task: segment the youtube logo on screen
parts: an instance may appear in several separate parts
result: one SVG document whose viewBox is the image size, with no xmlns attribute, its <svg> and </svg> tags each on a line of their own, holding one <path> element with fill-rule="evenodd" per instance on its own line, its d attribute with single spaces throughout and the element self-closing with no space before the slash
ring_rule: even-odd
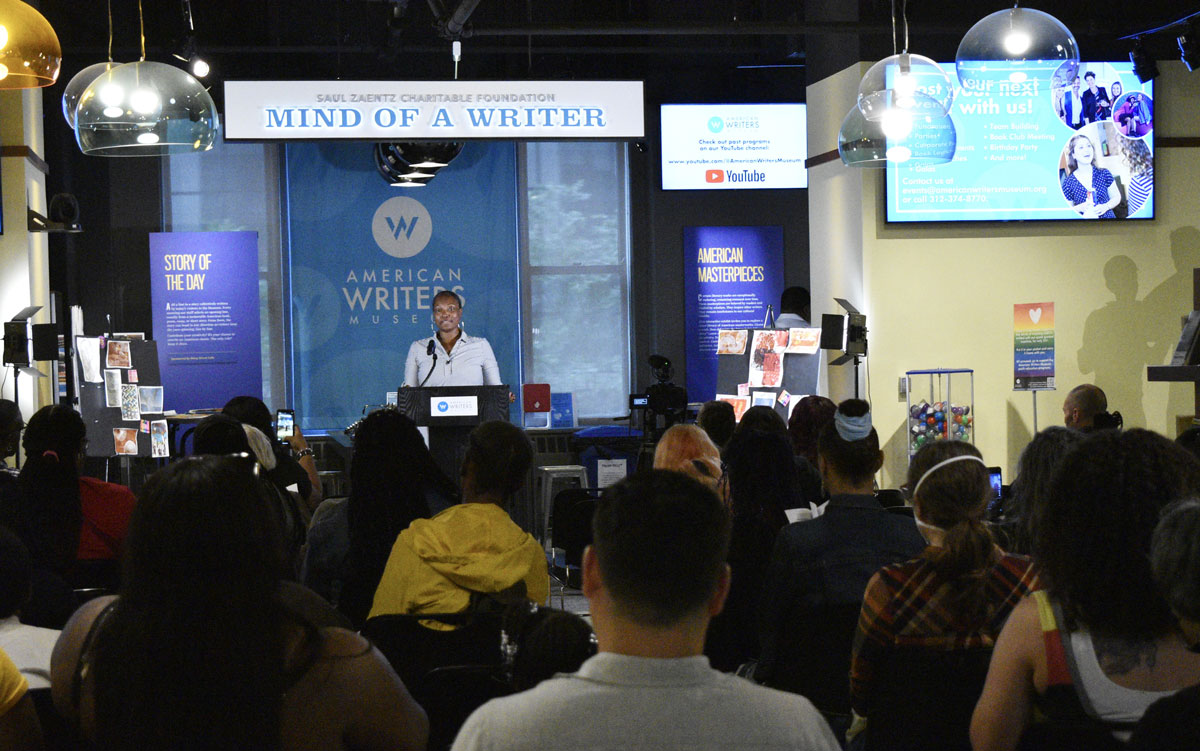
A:
<svg viewBox="0 0 1200 751">
<path fill-rule="evenodd" d="M 707 183 L 720 183 L 724 182 L 724 173 L 722 170 L 710 169 L 705 172 L 705 179 Z"/>
</svg>

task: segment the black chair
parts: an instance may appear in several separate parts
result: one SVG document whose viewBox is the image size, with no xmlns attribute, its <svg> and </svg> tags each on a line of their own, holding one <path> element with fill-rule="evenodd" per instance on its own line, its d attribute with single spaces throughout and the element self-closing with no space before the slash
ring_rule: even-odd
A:
<svg viewBox="0 0 1200 751">
<path fill-rule="evenodd" d="M 583 549 L 592 542 L 592 531 L 591 522 L 601 490 L 588 488 L 566 488 L 555 495 L 552 503 L 550 536 L 554 559 L 551 574 L 563 584 L 577 589 L 581 587 L 581 570 Z"/>
<path fill-rule="evenodd" d="M 861 609 L 861 602 L 849 603 L 830 603 L 816 609 L 799 613 L 790 613 L 786 638 L 780 639 L 777 647 L 778 653 L 769 675 L 756 675 L 766 686 L 806 696 L 823 715 L 850 718 L 850 696 L 849 675 L 853 640 Z"/>
<path fill-rule="evenodd" d="M 79 748 L 74 727 L 61 716 L 53 704 L 50 688 L 29 689 L 28 694 L 32 701 L 41 726 L 45 745 L 46 751 L 72 751 Z"/>
<path fill-rule="evenodd" d="M 876 681 L 866 733 L 865 751 L 970 751 L 969 727 L 972 714 L 982 690 L 991 656 L 991 647 L 957 650 L 939 650 L 917 647 L 899 647 L 876 668 Z"/>
<path fill-rule="evenodd" d="M 455 614 L 385 615 L 368 618 L 361 631 L 383 654 L 415 699 L 426 711 L 430 724 L 429 749 L 447 749 L 470 712 L 491 698 L 508 693 L 504 679 L 504 664 L 501 642 L 503 611 L 478 608 Z M 453 631 L 427 628 L 420 622 L 432 620 L 457 626 Z"/>
</svg>

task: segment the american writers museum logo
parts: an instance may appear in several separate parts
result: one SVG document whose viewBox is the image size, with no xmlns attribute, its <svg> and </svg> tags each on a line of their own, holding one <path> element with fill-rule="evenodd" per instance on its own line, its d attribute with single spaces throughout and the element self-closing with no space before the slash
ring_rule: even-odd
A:
<svg viewBox="0 0 1200 751">
<path fill-rule="evenodd" d="M 407 197 L 394 197 L 383 202 L 375 212 L 372 222 L 372 233 L 375 241 L 381 249 L 390 256 L 398 258 L 409 258 L 421 252 L 429 242 L 432 232 L 432 221 L 428 210 L 417 200 Z"/>
</svg>

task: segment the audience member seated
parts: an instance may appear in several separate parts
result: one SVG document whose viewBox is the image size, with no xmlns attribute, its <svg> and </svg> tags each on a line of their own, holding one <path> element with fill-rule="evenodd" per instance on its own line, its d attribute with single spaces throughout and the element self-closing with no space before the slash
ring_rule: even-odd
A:
<svg viewBox="0 0 1200 751">
<path fill-rule="evenodd" d="M 715 400 L 706 402 L 702 405 L 697 416 L 697 424 L 708 436 L 719 450 L 723 450 L 728 443 L 732 436 L 737 424 L 733 405 L 724 401 Z"/>
<path fill-rule="evenodd" d="M 704 652 L 715 669 L 732 672 L 759 655 L 758 628 L 758 606 L 769 559 L 779 531 L 788 524 L 785 510 L 802 505 L 801 493 L 790 445 L 783 433 L 739 430 L 729 445 L 726 454 L 728 488 L 732 523 L 728 560 L 732 573 L 730 592 L 723 611 L 714 617 L 709 627 Z"/>
<path fill-rule="evenodd" d="M 981 689 L 991 647 L 1013 607 L 1039 584 L 1030 559 L 997 548 L 983 520 L 990 491 L 989 473 L 976 447 L 961 441 L 937 441 L 924 445 L 912 459 L 908 475 L 917 527 L 930 546 L 918 558 L 883 568 L 872 577 L 866 590 L 851 659 L 851 693 L 855 722 L 850 734 L 866 729 L 866 749 L 969 749 L 968 728 L 972 709 Z"/>
<path fill-rule="evenodd" d="M 268 441 L 275 459 L 275 466 L 267 472 L 267 476 L 283 490 L 295 486 L 299 495 L 305 502 L 310 512 L 316 509 L 322 498 L 322 488 L 313 453 L 298 426 L 294 428 L 292 435 L 286 439 L 286 445 L 279 441 L 272 427 L 273 419 L 269 408 L 256 396 L 237 396 L 226 403 L 221 411 L 242 423 L 257 428 Z"/>
<path fill-rule="evenodd" d="M 801 398 L 792 410 L 787 425 L 789 434 L 795 454 L 804 458 L 815 467 L 817 463 L 819 437 L 826 425 L 831 423 L 837 410 L 837 405 L 831 400 L 822 396 L 811 395 Z"/>
<path fill-rule="evenodd" d="M 21 432 L 24 428 L 24 422 L 18 407 L 13 401 L 6 399 L 0 399 L 0 495 L 2 495 L 11 482 L 15 480 L 17 473 L 7 466 L 7 459 L 17 454 L 20 443 Z"/>
<path fill-rule="evenodd" d="M 654 454 L 653 468 L 682 472 L 697 479 L 715 491 L 722 474 L 722 465 L 718 448 L 705 431 L 695 425 L 677 424 L 667 429 L 657 443 Z"/>
<path fill-rule="evenodd" d="M 64 404 L 41 408 L 29 421 L 23 439 L 26 460 L 18 479 L 18 492 L 8 499 L 0 520 L 20 537 L 30 551 L 35 567 L 52 572 L 76 588 L 98 587 L 114 588 L 119 580 L 119 563 L 129 518 L 136 501 L 131 491 L 123 486 L 80 475 L 86 443 L 86 429 L 80 414 Z M 60 622 L 37 624 L 60 627 Z"/>
<path fill-rule="evenodd" d="M 754 675 L 756 681 L 808 697 L 826 716 L 835 732 L 849 728 L 850 700 L 848 679 L 852 642 L 867 583 L 881 567 L 918 556 L 926 546 L 912 518 L 888 513 L 873 496 L 874 476 L 884 462 L 877 432 L 872 426 L 868 403 L 854 399 L 843 402 L 820 436 L 817 463 L 831 498 L 824 513 L 815 519 L 790 524 L 779 534 L 763 589 L 761 629 L 762 654 Z"/>
<path fill-rule="evenodd" d="M 56 707 L 94 747 L 110 749 L 143 748 L 424 749 L 427 729 L 424 713 L 370 643 L 350 631 L 315 625 L 288 604 L 280 584 L 286 566 L 273 504 L 250 461 L 240 457 L 206 457 L 180 461 L 155 474 L 147 481 L 132 521 L 121 595 L 88 601 L 72 618 L 56 647 L 52 665 L 52 688 Z"/>
<path fill-rule="evenodd" d="M 506 422 L 495 421 L 482 424 L 470 432 L 462 469 L 462 504 L 452 506 L 430 519 L 416 519 L 395 539 L 368 616 L 392 614 L 456 613 L 467 609 L 472 593 L 495 594 L 544 603 L 550 594 L 547 564 L 544 547 L 512 521 L 506 510 L 514 494 L 519 490 L 532 463 L 532 444 L 520 429 Z M 437 622 L 425 621 L 429 628 L 453 628 Z"/>
<path fill-rule="evenodd" d="M 1176 443 L 1188 451 L 1200 461 L 1200 426 L 1192 426 L 1183 431 L 1176 439 Z"/>
<path fill-rule="evenodd" d="M 455 751 L 551 748 L 574 749 L 710 749 L 727 748 L 835 750 L 839 747 L 824 721 L 805 698 L 769 689 L 711 669 L 701 653 L 709 618 L 720 611 L 730 583 L 725 561 L 730 525 L 728 514 L 719 499 L 701 484 L 676 472 L 652 470 L 632 476 L 605 490 L 594 519 L 594 544 L 585 552 L 583 580 L 600 652 L 586 661 L 577 673 L 548 679 L 530 691 L 490 701 L 470 716 L 454 743 Z"/>
<path fill-rule="evenodd" d="M 41 751 L 43 747 L 43 737 L 33 701 L 29 694 L 26 680 L 6 653 L 0 648 L 0 747 L 8 751 Z"/>
<path fill-rule="evenodd" d="M 308 544 L 301 580 L 340 609 L 358 627 L 362 627 L 396 537 L 416 518 L 428 518 L 457 502 L 457 486 L 437 467 L 413 421 L 394 409 L 379 409 L 366 416 L 355 432 L 349 499 L 327 499 L 318 510 L 309 529 Z"/>
<path fill-rule="evenodd" d="M 276 520 L 282 534 L 288 563 L 289 579 L 298 573 L 307 533 L 306 513 L 299 498 L 264 476 L 274 469 L 275 455 L 268 449 L 265 436 L 256 428 L 224 414 L 212 414 L 200 421 L 193 431 L 193 454 L 199 456 L 223 456 L 243 454 L 255 461 L 258 467 L 256 474 L 264 486 L 264 490 L 273 501 L 272 505 L 277 516 Z"/>
<path fill-rule="evenodd" d="M 519 627 L 519 633 L 509 635 L 516 645 L 516 651 L 512 661 L 512 686 L 515 691 L 525 691 L 556 675 L 576 672 L 588 658 L 596 654 L 595 637 L 591 627 L 583 618 L 573 613 L 549 608 L 535 608 Z M 506 617 L 506 632 L 511 622 Z"/>
<path fill-rule="evenodd" d="M 791 441 L 788 425 L 773 408 L 760 405 L 749 409 L 745 412 L 735 431 L 735 435 L 751 431 L 760 431 L 779 434 Z M 792 460 L 797 470 L 802 502 L 797 506 L 807 508 L 811 505 L 818 506 L 824 501 L 825 495 L 821 483 L 821 479 L 814 463 L 798 454 L 793 454 Z"/>
<path fill-rule="evenodd" d="M 1092 384 L 1082 384 L 1071 390 L 1063 403 L 1064 423 L 1066 427 L 1085 432 L 1107 429 L 1120 429 L 1123 425 L 1123 419 L 1119 412 L 1107 412 L 1107 397 L 1100 388 Z"/>
<path fill-rule="evenodd" d="M 32 590 L 33 564 L 27 548 L 14 533 L 4 527 L 0 527 L 0 646 L 18 667 L 32 689 L 50 688 L 50 657 L 60 631 L 23 624 L 20 619 L 20 610 L 31 600 Z"/>
<path fill-rule="evenodd" d="M 1152 540 L 1151 561 L 1154 578 L 1178 622 L 1179 631 L 1189 649 L 1195 651 L 1200 643 L 1200 501 L 1192 498 L 1170 507 L 1156 527 Z M 1200 683 L 1157 701 L 1148 708 L 1135 729 L 1128 746 L 1135 751 L 1193 751 L 1200 748 Z"/>
<path fill-rule="evenodd" d="M 997 643 L 984 690 L 973 717 L 971 735 L 977 751 L 1014 750 L 1029 727 L 1023 746 L 1102 749 L 1113 735 L 1124 738 L 1151 703 L 1177 690 L 1200 682 L 1200 654 L 1191 654 L 1166 601 L 1155 587 L 1149 558 L 1151 536 L 1162 509 L 1175 499 L 1193 496 L 1200 490 L 1200 465 L 1184 450 L 1159 435 L 1141 429 L 1126 432 L 1102 431 L 1089 436 L 1066 455 L 1053 481 L 1037 525 L 1034 552 L 1048 590 L 1024 601 L 1014 610 Z M 1035 705 L 1049 722 L 1032 724 Z"/>
<path fill-rule="evenodd" d="M 997 527 L 1005 533 L 1006 550 L 1028 555 L 1032 553 L 1033 540 L 1036 536 L 1038 520 L 1043 505 L 1049 497 L 1049 490 L 1052 479 L 1063 458 L 1084 436 L 1082 432 L 1064 427 L 1053 426 L 1038 433 L 1023 450 L 1018 461 L 1017 475 L 1012 484 L 1012 496 L 1005 505 Z"/>
</svg>

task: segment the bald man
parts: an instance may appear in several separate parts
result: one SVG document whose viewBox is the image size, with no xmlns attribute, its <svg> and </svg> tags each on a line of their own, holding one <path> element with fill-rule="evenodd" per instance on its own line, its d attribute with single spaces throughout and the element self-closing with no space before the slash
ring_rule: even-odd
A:
<svg viewBox="0 0 1200 751">
<path fill-rule="evenodd" d="M 1069 428 L 1084 431 L 1090 431 L 1096 428 L 1095 420 L 1097 415 L 1101 415 L 1107 413 L 1107 400 L 1103 391 L 1098 387 L 1092 384 L 1082 384 L 1071 390 L 1064 401 L 1063 406 L 1064 424 Z"/>
</svg>

